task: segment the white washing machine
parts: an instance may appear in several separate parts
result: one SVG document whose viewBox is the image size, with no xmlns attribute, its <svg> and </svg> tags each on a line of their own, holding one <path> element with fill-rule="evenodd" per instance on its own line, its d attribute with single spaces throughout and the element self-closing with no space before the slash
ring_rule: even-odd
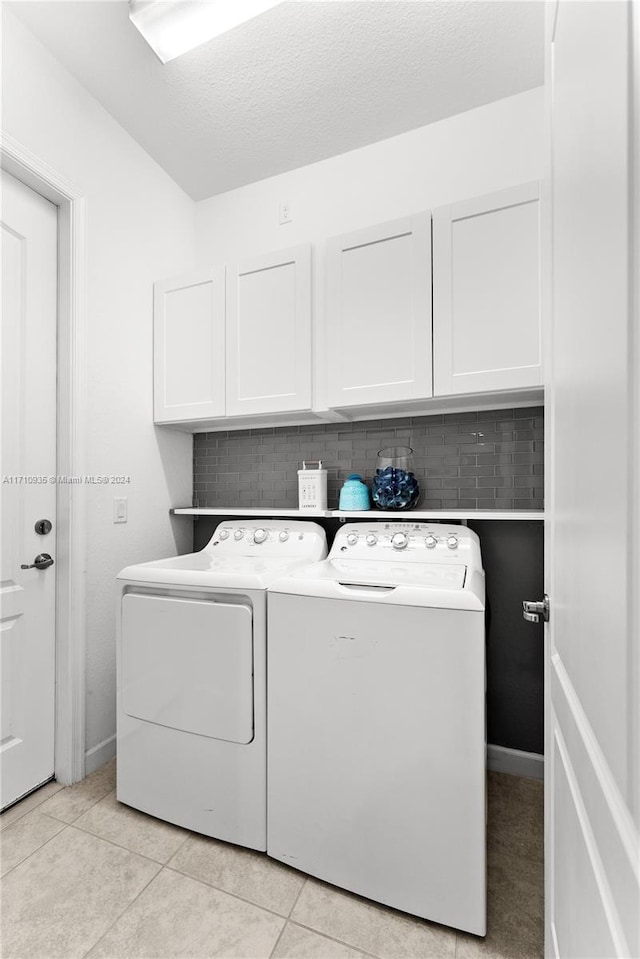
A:
<svg viewBox="0 0 640 959">
<path fill-rule="evenodd" d="M 117 627 L 117 800 L 159 818 L 209 836 L 256 849 L 266 850 L 266 635 L 267 587 L 274 578 L 327 556 L 324 529 L 311 522 L 221 522 L 205 549 L 201 552 L 124 568 L 118 576 Z"/>
<path fill-rule="evenodd" d="M 328 559 L 275 582 L 269 593 L 267 850 L 269 855 L 323 880 L 420 917 L 480 935 L 486 933 L 485 788 L 485 589 L 478 536 L 464 526 L 411 523 L 366 523 L 345 525 L 336 537 Z"/>
</svg>

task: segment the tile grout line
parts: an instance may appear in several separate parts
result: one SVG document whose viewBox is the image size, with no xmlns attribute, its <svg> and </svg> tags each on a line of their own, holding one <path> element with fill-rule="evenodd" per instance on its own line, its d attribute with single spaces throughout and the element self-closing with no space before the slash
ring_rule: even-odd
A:
<svg viewBox="0 0 640 959">
<path fill-rule="evenodd" d="M 198 878 L 175 867 L 167 864 L 163 867 L 183 877 L 191 880 L 209 888 L 214 889 L 239 901 L 266 912 L 281 919 L 287 921 L 288 917 L 286 914 L 280 913 L 271 908 L 259 904 L 252 900 L 244 898 L 237 893 L 232 892 L 206 880 Z"/>
<path fill-rule="evenodd" d="M 51 818 L 57 821 L 63 822 L 67 825 L 75 825 L 78 821 L 83 816 L 109 796 L 116 788 L 109 790 L 106 794 L 95 800 L 85 809 L 76 816 L 71 822 L 60 818 L 54 814 L 49 812 L 45 813 L 47 815 Z"/>
<path fill-rule="evenodd" d="M 287 920 L 292 923 L 347 947 L 356 949 L 371 959 L 387 959 L 383 956 L 379 956 L 364 949 L 354 943 L 339 939 L 317 928 L 310 926 L 298 919 L 291 918 L 293 910 L 297 904 L 297 899 Z M 378 903 L 356 893 L 352 893 L 347 890 L 347 894 L 368 905 L 374 904 L 378 908 L 402 919 L 415 920 L 429 928 L 436 927 L 440 928 L 440 924 L 430 922 L 430 920 L 408 914 L 382 903 Z M 450 959 L 454 959 L 457 942 L 457 931 L 451 927 L 441 927 L 455 934 L 454 951 Z M 323 880 L 316 880 L 334 890 L 343 891 L 338 887 Z M 307 876 L 303 888 L 314 877 Z M 301 889 L 297 898 L 301 896 L 303 889 Z"/>
<path fill-rule="evenodd" d="M 305 878 L 302 883 L 293 903 L 285 919 L 285 921 L 275 943 L 270 953 L 270 959 L 273 957 L 283 935 L 289 923 L 291 915 L 297 904 L 308 880 Z"/>
<path fill-rule="evenodd" d="M 61 835 L 61 833 L 70 825 L 63 823 L 61 828 L 52 836 L 31 852 L 7 871 L 0 879 L 0 884 L 16 869 L 30 859 L 34 855 L 39 852 L 49 844 L 54 839 Z M 50 816 L 46 816 L 54 822 L 61 822 Z M 48 815 L 42 813 L 40 815 Z M 20 821 L 16 819 L 16 823 Z M 15 825 L 13 823 L 9 825 Z"/>
<path fill-rule="evenodd" d="M 92 944 L 90 948 L 82 955 L 81 959 L 85 959 L 114 927 L 145 891 L 148 887 L 160 874 L 164 867 L 161 865 L 157 872 L 153 874 L 136 895 L 124 908 L 102 934 Z M 151 860 L 155 865 L 159 865 Z M 131 853 L 133 856 L 138 854 Z"/>
<path fill-rule="evenodd" d="M 26 810 L 18 816 L 11 822 L 3 826 L 0 820 L 0 834 L 6 829 L 18 822 L 31 812 L 36 810 L 47 801 L 67 788 L 61 785 L 56 791 L 45 797 L 31 808 Z M 8 814 L 13 809 L 20 805 L 20 803 L 29 801 L 27 800 L 35 793 L 31 793 L 18 802 L 12 805 L 5 810 L 2 815 Z"/>
<path fill-rule="evenodd" d="M 341 945 L 351 949 L 356 949 L 368 959 L 389 959 L 387 957 L 373 953 L 363 949 L 352 942 L 339 939 L 326 932 L 314 927 L 307 925 L 299 920 L 293 920 L 289 919 L 288 922 L 301 928 Z M 428 919 L 423 921 L 428 924 Z M 449 958 L 454 959 L 454 955 Z"/>
<path fill-rule="evenodd" d="M 187 842 L 189 839 L 200 834 L 194 834 L 192 830 L 185 829 L 186 834 L 182 842 L 171 855 L 167 861 L 163 865 L 168 867 L 171 861 L 179 852 Z M 182 829 L 185 827 L 175 826 L 175 828 Z M 157 817 L 150 817 L 155 820 Z M 161 822 L 164 822 L 164 820 L 157 820 Z M 175 825 L 174 823 L 169 825 Z"/>
<path fill-rule="evenodd" d="M 164 862 L 154 859 L 150 856 L 136 851 L 113 840 L 97 834 L 77 825 L 77 819 L 74 823 L 66 824 L 71 828 L 75 829 L 85 835 L 106 843 L 120 850 L 127 852 L 159 867 L 164 868 L 168 865 L 168 861 Z M 170 857 L 171 859 L 175 853 L 172 853 Z"/>
<path fill-rule="evenodd" d="M 286 928 L 289 922 L 288 918 L 285 917 L 284 922 L 280 930 L 272 949 L 269 954 L 269 959 L 272 959 L 279 944 Z"/>
<path fill-rule="evenodd" d="M 294 910 L 296 907 L 301 896 L 303 891 L 308 883 L 308 875 L 304 874 L 305 878 L 304 878 L 295 900 L 292 905 L 287 916 L 287 919 L 290 919 Z"/>
<path fill-rule="evenodd" d="M 306 876 L 288 914 L 286 915 L 266 906 L 258 904 L 253 900 L 245 898 L 241 895 L 231 891 L 202 878 L 198 878 L 171 865 L 171 860 L 163 864 L 139 853 L 134 852 L 106 839 L 102 840 L 120 849 L 124 849 L 131 854 L 137 856 L 161 867 L 153 877 L 151 881 L 157 877 L 165 869 L 199 884 L 207 888 L 213 889 L 236 900 L 284 920 L 283 926 L 277 941 L 273 948 L 275 949 L 288 922 L 349 948 L 354 948 L 372 959 L 385 959 L 385 957 L 368 952 L 352 942 L 339 939 L 321 930 L 305 924 L 299 920 L 290 918 L 310 877 Z M 93 836 L 93 838 L 101 839 L 103 838 L 80 829 L 84 834 Z M 422 920 L 427 926 L 431 925 L 428 920 Z M 69 828 L 79 828 L 71 823 Z"/>
<path fill-rule="evenodd" d="M 49 817 L 58 821 L 63 822 L 67 825 L 73 825 L 82 816 L 116 790 L 116 786 L 112 785 L 104 794 L 90 802 L 90 804 L 70 822 L 59 817 L 49 812 L 46 813 Z M 91 777 L 96 775 L 100 770 L 104 770 L 113 760 L 109 760 L 104 765 L 79 782 L 62 788 L 44 800 L 43 804 L 62 794 L 67 790 L 72 790 L 76 787 L 78 787 L 87 782 Z"/>
<path fill-rule="evenodd" d="M 386 959 L 384 957 L 368 951 L 345 940 L 339 939 L 326 932 L 310 926 L 298 920 L 288 919 L 287 923 L 293 925 L 320 936 L 342 946 L 345 946 L 350 949 L 356 949 L 367 959 Z M 453 955 L 450 959 L 454 959 Z"/>
<path fill-rule="evenodd" d="M 168 869 L 170 871 L 199 883 L 209 888 L 212 888 L 239 901 L 265 911 L 277 917 L 285 920 L 285 923 L 296 904 L 307 880 L 306 875 L 303 881 L 302 885 L 288 914 L 279 913 L 273 909 L 259 904 L 236 893 L 232 892 L 204 879 L 198 878 L 170 864 L 172 859 L 174 858 L 182 847 L 192 835 L 200 835 L 188 831 L 183 841 L 178 848 L 174 851 L 166 862 L 161 862 L 147 855 L 135 851 L 128 847 L 120 845 L 118 842 L 104 837 L 90 831 L 77 824 L 79 820 L 76 820 L 72 823 L 65 823 L 63 827 L 75 829 L 83 834 L 98 840 L 109 844 L 118 849 L 123 850 L 148 862 L 160 867 L 157 874 L 164 869 Z M 160 823 L 165 821 L 158 820 Z M 149 818 L 155 819 L 154 816 Z M 53 819 L 55 817 L 48 817 Z M 61 820 L 54 820 L 59 822 Z"/>
</svg>

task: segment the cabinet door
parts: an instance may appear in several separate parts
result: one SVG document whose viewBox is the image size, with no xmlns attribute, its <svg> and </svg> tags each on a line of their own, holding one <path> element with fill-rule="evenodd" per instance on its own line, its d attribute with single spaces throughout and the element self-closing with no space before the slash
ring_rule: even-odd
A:
<svg viewBox="0 0 640 959">
<path fill-rule="evenodd" d="M 227 415 L 234 415 L 302 410 L 311 408 L 311 246 L 306 244 L 259 257 L 239 264 L 230 272 L 227 306 Z"/>
<path fill-rule="evenodd" d="M 434 395 L 444 395 L 538 386 L 542 383 L 541 354 L 539 184 L 536 182 L 434 210 L 433 218 Z"/>
<path fill-rule="evenodd" d="M 431 351 L 431 225 L 429 212 L 417 215 L 333 238 L 328 246 L 327 344 L 328 382 L 328 406 L 341 407 L 428 397 L 432 394 Z"/>
<path fill-rule="evenodd" d="M 225 415 L 225 323 L 225 269 L 221 268 L 213 272 L 200 273 L 158 282 L 154 285 L 154 421 L 163 423 L 219 417 Z"/>
</svg>

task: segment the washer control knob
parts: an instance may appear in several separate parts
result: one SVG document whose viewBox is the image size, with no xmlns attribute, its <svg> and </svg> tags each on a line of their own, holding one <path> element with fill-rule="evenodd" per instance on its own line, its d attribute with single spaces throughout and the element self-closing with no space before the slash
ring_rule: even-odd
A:
<svg viewBox="0 0 640 959">
<path fill-rule="evenodd" d="M 234 533 L 234 539 L 236 540 L 240 540 L 243 538 L 244 532 L 242 529 L 236 529 Z"/>
<path fill-rule="evenodd" d="M 258 544 L 262 543 L 266 540 L 268 535 L 267 531 L 263 528 L 259 528 L 254 531 L 254 542 Z"/>
<path fill-rule="evenodd" d="M 458 538 L 454 535 L 452 535 L 447 538 L 447 545 L 449 549 L 456 549 L 458 546 Z"/>
<path fill-rule="evenodd" d="M 288 541 L 289 537 L 289 533 L 288 532 L 283 530 L 279 534 L 279 541 L 284 542 Z"/>
<path fill-rule="evenodd" d="M 425 542 L 428 549 L 432 549 L 436 547 L 438 540 L 433 534 L 429 534 L 426 538 Z"/>
<path fill-rule="evenodd" d="M 353 546 L 357 544 L 358 540 L 358 534 L 354 533 L 351 533 L 347 535 L 347 541 L 348 545 Z"/>
<path fill-rule="evenodd" d="M 366 542 L 368 546 L 375 546 L 377 542 L 377 538 L 376 534 L 372 533 L 371 533 L 366 536 Z"/>
<path fill-rule="evenodd" d="M 393 535 L 391 539 L 391 544 L 394 549 L 404 549 L 408 544 L 409 540 L 407 534 L 403 532 L 400 532 Z"/>
<path fill-rule="evenodd" d="M 219 536 L 219 540 L 224 540 L 228 539 L 229 535 L 229 530 L 225 528 L 224 528 L 220 531 Z"/>
</svg>

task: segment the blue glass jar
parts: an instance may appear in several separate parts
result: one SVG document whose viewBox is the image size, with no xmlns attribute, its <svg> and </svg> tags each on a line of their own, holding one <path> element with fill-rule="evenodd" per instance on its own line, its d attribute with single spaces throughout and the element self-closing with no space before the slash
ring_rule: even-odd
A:
<svg viewBox="0 0 640 959">
<path fill-rule="evenodd" d="M 346 511 L 362 511 L 370 509 L 369 495 L 369 491 L 361 476 L 357 474 L 350 474 L 344 484 L 339 495 L 339 509 Z"/>
<path fill-rule="evenodd" d="M 372 499 L 375 506 L 380 509 L 389 510 L 405 510 L 413 508 L 417 505 L 420 497 L 420 489 L 413 470 L 413 450 L 409 447 L 390 447 L 378 451 L 375 477 L 372 486 Z"/>
</svg>

